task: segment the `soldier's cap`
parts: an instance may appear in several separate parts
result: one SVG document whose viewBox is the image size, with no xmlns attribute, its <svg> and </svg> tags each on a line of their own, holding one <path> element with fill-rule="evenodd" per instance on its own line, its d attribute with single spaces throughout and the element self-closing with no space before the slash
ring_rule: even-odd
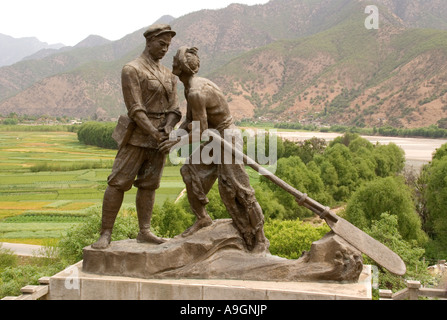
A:
<svg viewBox="0 0 447 320">
<path fill-rule="evenodd" d="M 157 37 L 163 34 L 170 33 L 173 38 L 176 34 L 177 33 L 172 30 L 171 31 L 171 26 L 166 24 L 155 24 L 157 25 L 153 25 L 144 33 L 144 37 L 147 39 L 154 38 L 152 37 Z"/>
</svg>

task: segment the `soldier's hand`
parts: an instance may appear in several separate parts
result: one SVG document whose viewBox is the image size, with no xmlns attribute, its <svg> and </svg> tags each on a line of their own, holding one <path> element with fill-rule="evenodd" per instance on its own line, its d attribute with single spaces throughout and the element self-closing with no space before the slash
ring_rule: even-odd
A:
<svg viewBox="0 0 447 320">
<path fill-rule="evenodd" d="M 160 143 L 164 141 L 169 139 L 169 132 L 168 134 L 165 130 L 165 128 L 160 128 L 159 130 L 160 136 L 161 136 L 159 140 L 156 140 Z"/>
<path fill-rule="evenodd" d="M 152 133 L 152 137 L 159 143 L 160 143 L 165 140 L 164 138 L 164 134 L 161 132 L 157 130 L 158 131 L 153 131 Z"/>
<path fill-rule="evenodd" d="M 159 151 L 163 153 L 168 153 L 170 152 L 172 147 L 176 145 L 179 142 L 176 140 L 166 140 L 162 142 L 159 147 Z"/>
<path fill-rule="evenodd" d="M 172 132 L 174 128 L 170 125 L 166 125 L 163 129 L 164 132 L 168 135 Z"/>
</svg>

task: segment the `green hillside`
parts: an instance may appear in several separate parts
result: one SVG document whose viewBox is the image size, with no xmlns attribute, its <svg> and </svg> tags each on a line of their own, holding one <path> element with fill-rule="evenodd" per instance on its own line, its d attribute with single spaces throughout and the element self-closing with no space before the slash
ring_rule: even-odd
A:
<svg viewBox="0 0 447 320">
<path fill-rule="evenodd" d="M 363 27 L 364 17 L 358 10 L 353 10 L 351 15 L 336 26 L 312 36 L 294 40 L 280 40 L 261 48 L 256 49 L 233 60 L 211 75 L 214 81 L 223 85 L 230 101 L 242 102 L 237 97 L 244 97 L 247 103 L 254 111 L 254 116 L 266 117 L 270 120 L 286 120 L 291 117 L 300 119 L 299 113 L 306 109 L 307 113 L 303 117 L 313 110 L 319 121 L 330 123 L 350 121 L 357 125 L 364 125 L 373 114 L 384 112 L 388 109 L 402 109 L 400 114 L 395 114 L 398 119 L 420 111 L 423 106 L 430 102 L 438 102 L 441 106 L 438 115 L 445 117 L 447 102 L 446 70 L 445 65 L 447 50 L 447 31 L 431 29 L 404 29 L 391 20 L 383 19 L 380 30 L 368 30 Z M 418 66 L 419 71 L 414 69 L 407 75 L 402 71 L 413 64 Z M 439 119 L 430 118 L 423 125 L 435 124 Z M 428 83 L 432 86 L 425 92 L 418 91 Z M 396 85 L 395 78 L 399 78 L 400 84 Z"/>
<path fill-rule="evenodd" d="M 446 41 L 444 6 L 442 0 L 423 1 L 377 0 L 373 1 L 333 0 L 272 0 L 266 4 L 252 6 L 233 4 L 221 10 L 201 10 L 171 21 L 172 28 L 178 32 L 163 63 L 169 67 L 177 48 L 183 45 L 198 46 L 202 65 L 200 73 L 214 80 L 227 94 L 230 105 L 236 119 L 259 118 L 274 121 L 312 122 L 318 124 L 348 123 L 363 126 L 423 127 L 435 124 L 447 118 L 446 71 L 444 66 Z M 99 119 L 116 117 L 125 111 L 121 93 L 120 72 L 123 65 L 140 54 L 144 48 L 143 28 L 115 42 L 89 48 L 75 48 L 40 59 L 24 61 L 9 67 L 0 68 L 0 115 L 6 115 L 12 112 L 35 115 L 70 116 Z M 380 11 L 380 30 L 365 29 L 365 6 L 377 4 Z M 430 27 L 434 29 L 417 29 L 421 27 Z"/>
</svg>

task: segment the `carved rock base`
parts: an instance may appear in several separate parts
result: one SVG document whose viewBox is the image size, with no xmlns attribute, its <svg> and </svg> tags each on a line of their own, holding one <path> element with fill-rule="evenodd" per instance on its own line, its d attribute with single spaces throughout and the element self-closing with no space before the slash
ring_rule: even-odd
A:
<svg viewBox="0 0 447 320">
<path fill-rule="evenodd" d="M 296 260 L 291 260 L 274 256 L 267 252 L 255 254 L 247 250 L 241 237 L 231 220 L 217 220 L 210 226 L 201 230 L 189 237 L 178 236 L 161 245 L 138 243 L 134 240 L 128 240 L 112 242 L 109 248 L 102 250 L 96 250 L 89 247 L 84 248 L 83 272 L 105 275 L 155 279 L 223 279 L 269 281 L 342 281 L 357 282 L 363 268 L 361 253 L 335 234 L 331 232 L 318 241 L 314 242 L 309 252 L 304 253 L 302 257 Z"/>
</svg>

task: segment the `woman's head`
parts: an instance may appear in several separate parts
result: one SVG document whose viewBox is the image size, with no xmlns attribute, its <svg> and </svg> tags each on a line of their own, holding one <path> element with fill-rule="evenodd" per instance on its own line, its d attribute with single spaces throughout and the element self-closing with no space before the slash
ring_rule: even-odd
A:
<svg viewBox="0 0 447 320">
<path fill-rule="evenodd" d="M 174 58 L 173 65 L 173 73 L 178 76 L 184 72 L 191 74 L 195 74 L 199 71 L 200 65 L 200 59 L 198 55 L 198 49 L 195 47 L 190 47 L 182 46 L 177 52 Z"/>
</svg>

